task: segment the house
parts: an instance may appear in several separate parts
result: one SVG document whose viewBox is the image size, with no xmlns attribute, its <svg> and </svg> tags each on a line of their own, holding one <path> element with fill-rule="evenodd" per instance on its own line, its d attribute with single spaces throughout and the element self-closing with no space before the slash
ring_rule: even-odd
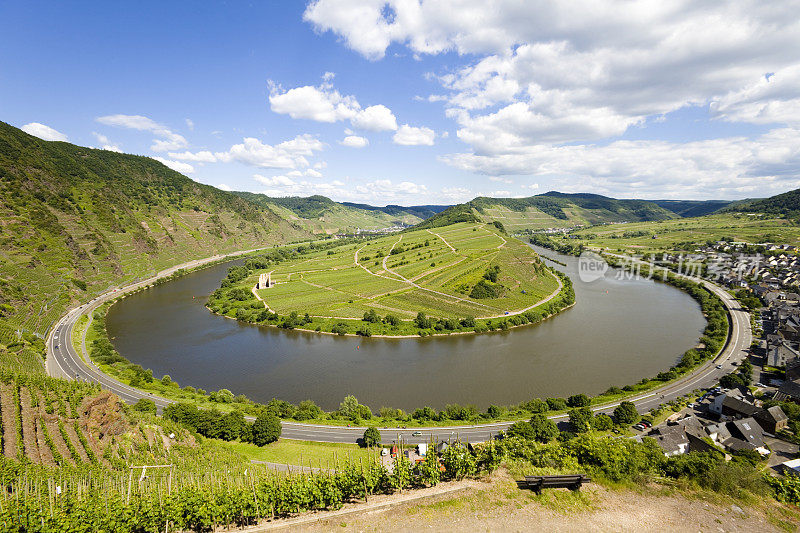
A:
<svg viewBox="0 0 800 533">
<path fill-rule="evenodd" d="M 753 417 L 765 431 L 774 435 L 788 424 L 788 417 L 779 406 L 774 406 L 756 413 Z"/>
<path fill-rule="evenodd" d="M 796 403 L 800 403 L 800 382 L 796 381 L 785 381 L 780 386 L 773 399 L 776 401 L 792 401 Z"/>
<path fill-rule="evenodd" d="M 663 451 L 665 456 L 669 457 L 686 453 L 689 448 L 689 439 L 683 426 L 673 426 L 659 427 L 648 436 L 654 438 Z"/>
<path fill-rule="evenodd" d="M 794 348 L 786 341 L 782 339 L 782 341 L 769 347 L 767 353 L 767 366 L 778 367 L 785 366 L 789 363 L 794 361 L 800 359 L 800 352 Z M 792 333 L 796 335 L 796 331 Z"/>
<path fill-rule="evenodd" d="M 748 391 L 741 388 L 734 388 L 715 397 L 713 402 L 709 406 L 710 411 L 719 415 L 724 415 L 738 417 L 744 416 L 747 417 L 752 416 L 761 409 L 754 405 Z"/>
<path fill-rule="evenodd" d="M 766 447 L 763 437 L 763 431 L 761 427 L 754 418 L 744 418 L 744 419 L 732 421 L 727 424 L 732 436 L 732 437 L 722 444 L 731 451 L 746 450 L 753 450 L 757 451 L 763 455 L 768 455 L 769 451 Z"/>
</svg>

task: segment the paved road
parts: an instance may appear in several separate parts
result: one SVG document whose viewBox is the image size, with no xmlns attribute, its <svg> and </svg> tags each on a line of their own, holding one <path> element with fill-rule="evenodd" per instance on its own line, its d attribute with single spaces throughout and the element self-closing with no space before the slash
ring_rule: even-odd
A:
<svg viewBox="0 0 800 533">
<path fill-rule="evenodd" d="M 46 365 L 49 375 L 69 379 L 90 380 L 113 392 L 126 402 L 131 403 L 141 398 L 151 398 L 160 409 L 172 401 L 130 387 L 102 373 L 93 363 L 84 361 L 72 344 L 72 331 L 80 316 L 88 313 L 106 301 L 150 283 L 156 279 L 167 276 L 180 268 L 190 268 L 219 259 L 220 255 L 205 260 L 194 261 L 160 272 L 156 277 L 119 289 L 113 290 L 71 311 L 57 322 L 47 342 L 48 357 Z M 724 289 L 710 282 L 702 281 L 705 286 L 719 296 L 731 315 L 731 334 L 725 347 L 718 357 L 702 366 L 690 374 L 673 383 L 630 399 L 643 414 L 660 404 L 682 396 L 697 389 L 713 386 L 720 377 L 733 369 L 732 363 L 740 361 L 745 357 L 752 340 L 749 315 Z M 401 439 L 405 442 L 413 444 L 435 440 L 445 441 L 458 438 L 472 442 L 484 441 L 509 427 L 512 422 L 502 422 L 470 426 L 434 427 L 381 430 L 382 440 L 387 443 Z M 365 427 L 347 427 L 284 422 L 282 436 L 291 439 L 325 442 L 354 443 L 363 435 Z M 611 412 L 617 406 L 618 402 L 592 408 L 597 412 Z M 566 415 L 549 417 L 557 421 L 567 419 Z"/>
</svg>

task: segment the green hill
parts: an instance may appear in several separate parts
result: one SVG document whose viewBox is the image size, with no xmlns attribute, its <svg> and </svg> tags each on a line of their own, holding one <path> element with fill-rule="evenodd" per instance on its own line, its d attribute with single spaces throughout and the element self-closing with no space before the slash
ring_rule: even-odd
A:
<svg viewBox="0 0 800 533">
<path fill-rule="evenodd" d="M 722 210 L 726 212 L 739 212 L 760 213 L 791 218 L 795 218 L 800 217 L 800 189 L 797 189 L 763 199 L 749 199 L 734 203 Z"/>
<path fill-rule="evenodd" d="M 305 230 L 318 234 L 346 233 L 361 229 L 377 230 L 394 226 L 409 226 L 417 224 L 443 210 L 448 206 L 415 206 L 407 207 L 392 205 L 382 207 L 346 202 L 336 202 L 324 196 L 318 195 L 307 197 L 270 197 L 262 194 L 247 192 L 235 192 L 235 194 L 253 203 L 271 210 Z"/>
<path fill-rule="evenodd" d="M 734 202 L 722 200 L 697 201 L 689 200 L 654 200 L 651 202 L 684 218 L 702 216 L 714 213 L 732 204 Z"/>
<path fill-rule="evenodd" d="M 0 121 L 0 349 L 16 349 L 36 341 L 33 335 L 44 335 L 52 323 L 70 305 L 88 299 L 115 284 L 145 276 L 172 265 L 218 253 L 251 248 L 308 237 L 309 233 L 289 223 L 273 212 L 230 193 L 195 182 L 155 160 L 146 157 L 80 147 L 64 142 L 47 142 Z"/>
<path fill-rule="evenodd" d="M 641 200 L 621 200 L 593 194 L 568 194 L 556 192 L 549 192 L 544 194 L 523 198 L 498 198 L 478 197 L 469 202 L 452 207 L 435 215 L 417 227 L 423 228 L 436 227 L 457 222 L 481 221 L 502 223 L 506 230 L 513 233 L 522 231 L 617 222 L 633 222 L 674 219 L 680 216 L 652 202 Z"/>
</svg>

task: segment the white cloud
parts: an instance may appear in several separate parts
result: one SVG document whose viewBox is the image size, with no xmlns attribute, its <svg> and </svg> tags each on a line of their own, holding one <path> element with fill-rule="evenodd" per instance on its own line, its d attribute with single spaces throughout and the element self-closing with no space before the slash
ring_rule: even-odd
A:
<svg viewBox="0 0 800 533">
<path fill-rule="evenodd" d="M 314 152 L 321 151 L 324 147 L 323 143 L 313 136 L 308 134 L 298 135 L 298 136 L 291 140 L 274 145 L 266 144 L 255 138 L 244 138 L 242 143 L 234 145 L 226 152 L 216 152 L 214 155 L 216 159 L 223 162 L 236 161 L 248 165 L 266 168 L 283 169 L 292 169 L 310 167 L 307 157 L 312 156 Z"/>
<path fill-rule="evenodd" d="M 365 198 L 379 198 L 383 201 L 390 201 L 404 197 L 418 195 L 427 192 L 427 186 L 406 181 L 395 184 L 390 180 L 386 179 L 380 179 L 372 182 L 366 183 L 355 187 L 356 192 L 361 194 Z"/>
<path fill-rule="evenodd" d="M 193 131 L 194 129 L 194 122 L 190 118 L 186 118 L 185 121 L 186 125 L 190 131 Z"/>
<path fill-rule="evenodd" d="M 528 175 L 548 178 L 548 186 L 567 192 L 592 192 L 629 197 L 706 198 L 734 198 L 748 196 L 767 196 L 798 186 L 798 169 L 800 165 L 800 129 L 779 128 L 755 138 L 735 137 L 680 143 L 651 140 L 613 142 L 606 145 L 570 145 L 564 146 L 536 145 L 518 149 L 511 153 L 489 155 L 472 153 L 446 155 L 440 159 L 459 169 L 490 175 Z"/>
<path fill-rule="evenodd" d="M 354 148 L 362 148 L 366 147 L 369 143 L 368 139 L 358 136 L 353 135 L 349 135 L 344 138 L 340 143 L 341 145 Z"/>
<path fill-rule="evenodd" d="M 499 182 L 507 184 L 510 184 L 514 181 L 510 179 L 497 176 L 490 176 L 489 179 L 490 181 Z"/>
<path fill-rule="evenodd" d="M 194 167 L 188 163 L 184 163 L 179 161 L 171 160 L 156 156 L 152 158 L 160 162 L 170 168 L 176 171 L 184 174 L 193 173 L 194 171 Z"/>
<path fill-rule="evenodd" d="M 619 136 L 632 127 L 688 106 L 711 106 L 712 115 L 728 121 L 797 126 L 800 121 L 800 24 L 794 4 L 752 1 L 707 3 L 642 1 L 621 6 L 609 0 L 583 0 L 576 3 L 506 0 L 491 2 L 476 0 L 405 1 L 317 0 L 309 4 L 303 17 L 319 31 L 333 31 L 352 49 L 370 59 L 379 59 L 391 44 L 408 47 L 413 54 L 439 54 L 454 51 L 462 56 L 462 64 L 437 77 L 447 93 L 428 96 L 429 101 L 445 101 L 449 116 L 459 122 L 458 137 L 479 153 L 502 154 L 527 149 L 530 145 L 587 142 Z M 764 75 L 774 73 L 768 82 Z"/>
<path fill-rule="evenodd" d="M 158 123 L 147 117 L 139 115 L 131 115 L 118 114 L 98 117 L 96 121 L 105 125 L 150 132 L 158 138 L 154 140 L 150 150 L 158 152 L 163 152 L 182 149 L 188 147 L 188 141 L 181 135 L 173 132 L 168 128 Z"/>
<path fill-rule="evenodd" d="M 221 190 L 229 192 L 232 191 L 232 188 L 228 185 L 224 183 L 221 183 L 217 185 L 217 188 L 221 189 Z"/>
<path fill-rule="evenodd" d="M 305 170 L 303 174 L 308 177 L 316 178 L 320 178 L 323 177 L 323 174 L 317 170 L 312 168 L 309 168 Z"/>
<path fill-rule="evenodd" d="M 273 176 L 265 176 L 258 174 L 254 174 L 254 179 L 259 182 L 265 185 L 270 186 L 283 186 L 287 187 L 296 185 L 295 181 L 288 177 L 283 175 Z"/>
<path fill-rule="evenodd" d="M 395 144 L 411 146 L 412 145 L 423 145 L 432 146 L 434 143 L 435 131 L 426 127 L 412 127 L 404 123 L 393 136 L 393 140 Z"/>
<path fill-rule="evenodd" d="M 538 190 L 539 188 L 539 184 L 537 183 L 531 183 L 533 184 L 521 185 L 522 188 L 525 188 L 533 190 Z"/>
<path fill-rule="evenodd" d="M 213 153 L 209 151 L 201 151 L 194 153 L 187 151 L 183 152 L 168 152 L 169 157 L 179 160 L 199 162 L 202 163 L 212 163 L 217 161 L 217 159 Z"/>
<path fill-rule="evenodd" d="M 29 134 L 40 138 L 47 141 L 68 141 L 68 137 L 64 134 L 46 125 L 36 122 L 32 122 L 22 126 L 21 130 Z"/>
<path fill-rule="evenodd" d="M 269 98 L 271 110 L 280 114 L 286 114 L 295 119 L 307 119 L 320 122 L 331 123 L 348 120 L 355 127 L 371 131 L 393 131 L 397 129 L 396 118 L 388 107 L 378 104 L 363 109 L 355 97 L 350 95 L 342 95 L 328 82 L 333 77 L 328 77 L 326 82 L 319 86 L 305 86 L 293 88 L 285 91 L 270 81 L 270 94 Z"/>
<path fill-rule="evenodd" d="M 441 190 L 441 196 L 450 201 L 455 203 L 459 203 L 471 200 L 476 196 L 470 189 L 461 187 L 446 187 Z"/>
<path fill-rule="evenodd" d="M 121 152 L 119 146 L 110 141 L 108 137 L 102 134 L 93 131 L 93 134 L 101 146 L 100 147 L 101 149 L 116 152 Z"/>
<path fill-rule="evenodd" d="M 398 129 L 396 118 L 389 108 L 382 105 L 372 105 L 357 113 L 351 120 L 354 127 L 372 131 L 393 131 Z"/>
<path fill-rule="evenodd" d="M 407 203 L 423 201 L 427 194 L 427 188 L 423 185 L 408 181 L 404 181 L 397 183 L 382 179 L 359 183 L 346 183 L 340 180 L 333 180 L 328 182 L 310 181 L 299 179 L 285 175 L 267 176 L 260 174 L 254 174 L 254 179 L 266 188 L 258 191 L 269 196 L 305 196 L 320 194 L 342 201 L 357 201 L 375 204 L 376 200 L 383 204 L 390 203 Z"/>
</svg>

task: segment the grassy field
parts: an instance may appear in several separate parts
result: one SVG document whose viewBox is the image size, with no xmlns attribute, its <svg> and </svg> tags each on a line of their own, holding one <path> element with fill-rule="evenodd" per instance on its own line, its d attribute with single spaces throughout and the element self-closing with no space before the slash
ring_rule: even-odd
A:
<svg viewBox="0 0 800 533">
<path fill-rule="evenodd" d="M 574 243 L 582 243 L 587 246 L 607 248 L 611 251 L 620 251 L 641 254 L 665 251 L 693 251 L 696 247 L 710 241 L 717 241 L 723 238 L 754 243 L 769 242 L 783 244 L 800 245 L 800 226 L 795 225 L 791 220 L 744 214 L 721 214 L 694 218 L 595 226 L 574 232 L 573 235 L 581 238 Z"/>
<path fill-rule="evenodd" d="M 292 465 L 311 466 L 315 468 L 334 468 L 337 463 L 367 461 L 371 461 L 379 456 L 379 449 L 366 449 L 353 444 L 323 443 L 286 439 L 282 438 L 273 443 L 260 447 L 250 443 L 215 441 L 218 445 L 227 447 L 251 460 L 261 461 Z"/>
<path fill-rule="evenodd" d="M 434 317 L 471 316 L 482 318 L 513 313 L 534 305 L 558 289 L 557 279 L 542 267 L 540 260 L 526 245 L 504 236 L 493 226 L 465 223 L 429 231 L 417 231 L 388 236 L 370 241 L 308 255 L 298 260 L 278 264 L 270 271 L 276 286 L 257 291 L 269 308 L 282 315 L 295 311 L 319 317 L 360 318 L 371 309 L 403 319 L 413 319 L 420 310 Z M 472 298 L 470 294 L 474 286 L 481 281 L 487 269 L 500 266 L 498 281 L 502 294 L 494 298 Z M 245 283 L 251 287 L 255 285 L 259 272 L 255 272 Z"/>
</svg>

